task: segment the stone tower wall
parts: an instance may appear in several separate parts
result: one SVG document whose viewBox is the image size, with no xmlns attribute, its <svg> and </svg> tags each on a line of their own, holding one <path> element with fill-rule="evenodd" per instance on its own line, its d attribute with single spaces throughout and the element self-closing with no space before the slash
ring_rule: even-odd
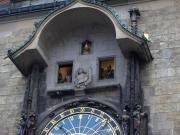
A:
<svg viewBox="0 0 180 135">
<path fill-rule="evenodd" d="M 142 70 L 141 74 L 142 78 L 142 86 L 144 91 L 144 95 L 145 105 L 150 107 L 149 135 L 180 135 L 180 0 L 158 0 L 154 1 L 129 5 L 117 7 L 116 10 L 127 23 L 128 11 L 131 8 L 139 8 L 141 13 L 141 17 L 139 21 L 139 28 L 143 31 L 149 33 L 151 40 L 150 47 L 154 60 L 146 66 L 142 66 Z"/>
<path fill-rule="evenodd" d="M 157 0 L 156 1 L 140 3 L 136 4 L 120 6 L 116 7 L 115 8 L 120 15 L 124 22 L 128 22 L 129 18 L 128 10 L 131 8 L 136 7 L 140 9 L 141 13 L 141 18 L 139 22 L 139 28 L 144 31 L 150 34 L 151 41 L 150 46 L 151 51 L 154 57 L 153 61 L 147 65 L 142 65 L 142 86 L 144 91 L 144 95 L 145 105 L 149 107 L 150 109 L 149 135 L 180 135 L 180 0 Z M 7 49 L 19 44 L 23 43 L 34 28 L 33 24 L 36 19 L 19 17 L 14 22 L 14 19 L 10 19 L 7 21 L 1 21 L 0 24 L 0 135 L 15 135 L 17 131 L 16 123 L 17 123 L 21 109 L 24 95 L 25 87 L 26 80 L 17 69 L 9 59 L 4 59 L 7 53 Z"/>
<path fill-rule="evenodd" d="M 17 129 L 17 124 L 20 114 L 21 111 L 24 94 L 26 88 L 25 83 L 26 85 L 26 80 L 17 69 L 9 59 L 4 59 L 5 56 L 6 58 L 8 48 L 10 48 L 14 46 L 22 44 L 27 38 L 28 40 L 28 35 L 30 34 L 33 29 L 33 24 L 34 20 L 16 20 L 18 21 L 1 22 L 0 25 L 0 135 L 16 135 Z"/>
</svg>

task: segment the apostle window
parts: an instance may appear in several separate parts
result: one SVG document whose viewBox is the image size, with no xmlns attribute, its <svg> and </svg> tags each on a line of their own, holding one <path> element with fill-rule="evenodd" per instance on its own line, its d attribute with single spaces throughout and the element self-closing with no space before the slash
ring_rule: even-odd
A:
<svg viewBox="0 0 180 135">
<path fill-rule="evenodd" d="M 88 40 L 87 40 L 82 43 L 81 52 L 82 55 L 86 55 L 91 53 L 92 49 L 92 42 Z"/>
<path fill-rule="evenodd" d="M 99 62 L 99 78 L 100 80 L 109 79 L 114 79 L 114 73 L 115 67 L 114 58 L 102 58 L 104 59 L 100 59 Z"/>
<path fill-rule="evenodd" d="M 58 73 L 58 83 L 71 83 L 72 81 L 72 72 L 73 66 L 72 62 L 70 63 L 59 64 Z"/>
</svg>

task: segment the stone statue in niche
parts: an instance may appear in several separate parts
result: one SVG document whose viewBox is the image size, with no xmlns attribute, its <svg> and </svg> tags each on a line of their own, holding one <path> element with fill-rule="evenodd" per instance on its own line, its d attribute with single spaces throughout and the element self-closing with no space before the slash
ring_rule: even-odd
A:
<svg viewBox="0 0 180 135">
<path fill-rule="evenodd" d="M 84 90 L 89 85 L 92 80 L 91 75 L 91 70 L 89 67 L 88 71 L 83 69 L 84 68 L 80 68 L 76 71 L 74 84 L 75 86 L 75 90 Z"/>
<path fill-rule="evenodd" d="M 87 40 L 82 43 L 81 53 L 82 55 L 86 55 L 91 53 L 92 43 L 91 41 Z"/>
</svg>

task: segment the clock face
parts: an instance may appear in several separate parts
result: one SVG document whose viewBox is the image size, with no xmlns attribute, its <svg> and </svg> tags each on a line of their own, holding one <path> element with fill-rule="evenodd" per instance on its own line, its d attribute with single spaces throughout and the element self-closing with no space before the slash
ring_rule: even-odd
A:
<svg viewBox="0 0 180 135">
<path fill-rule="evenodd" d="M 41 133 L 41 135 L 122 135 L 122 132 L 120 127 L 116 120 L 115 120 L 108 114 L 100 110 L 94 108 L 86 107 L 77 107 L 79 108 L 75 108 L 67 110 L 59 114 L 48 123 Z"/>
</svg>

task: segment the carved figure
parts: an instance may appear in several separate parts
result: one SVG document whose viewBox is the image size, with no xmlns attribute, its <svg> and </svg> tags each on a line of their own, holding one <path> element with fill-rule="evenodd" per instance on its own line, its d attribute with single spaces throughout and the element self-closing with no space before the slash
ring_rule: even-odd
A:
<svg viewBox="0 0 180 135">
<path fill-rule="evenodd" d="M 79 90 L 83 90 L 83 89 L 87 88 L 87 87 L 91 81 L 91 70 L 90 69 L 87 71 L 86 72 L 83 68 L 79 68 L 76 73 L 75 78 L 74 85 L 75 83 L 75 89 Z"/>
</svg>

